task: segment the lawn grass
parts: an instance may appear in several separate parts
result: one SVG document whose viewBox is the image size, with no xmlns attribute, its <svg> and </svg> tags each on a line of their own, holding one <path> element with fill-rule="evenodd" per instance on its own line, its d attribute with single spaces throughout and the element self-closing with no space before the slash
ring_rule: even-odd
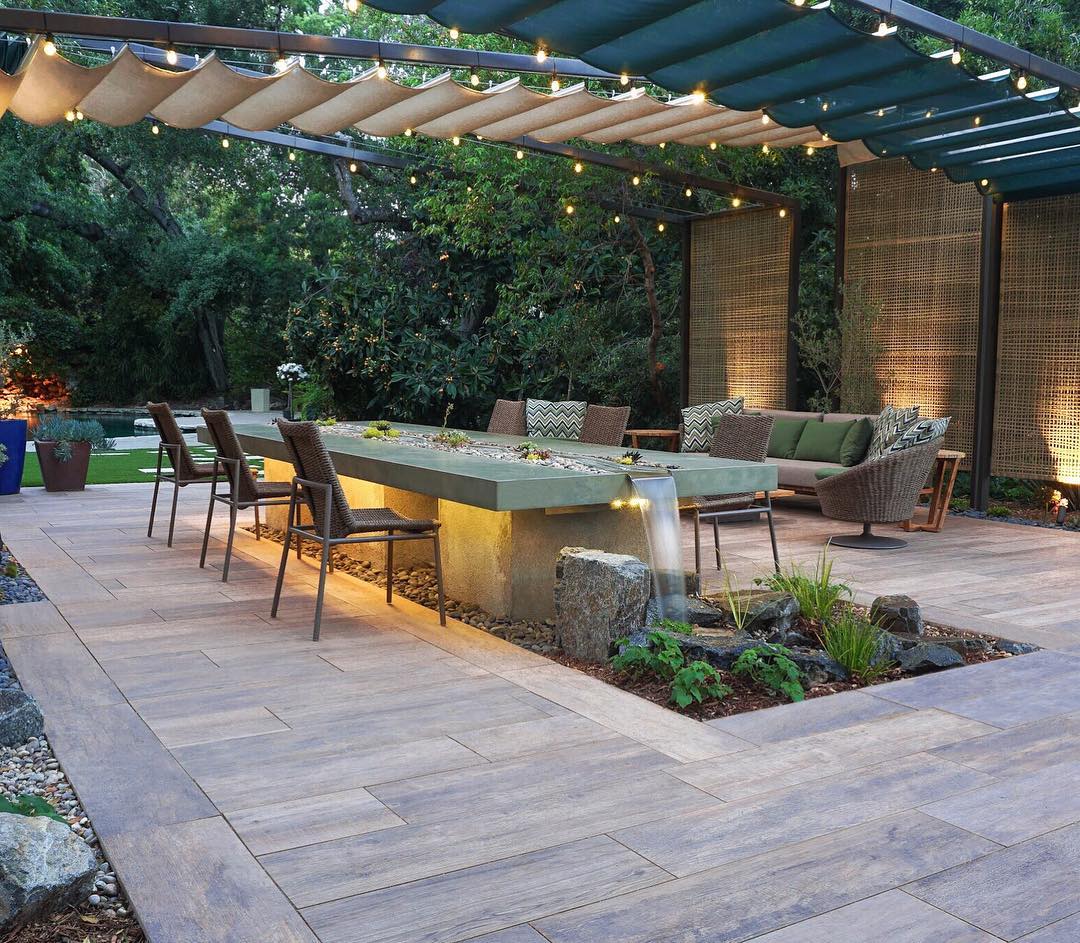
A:
<svg viewBox="0 0 1080 943">
<path fill-rule="evenodd" d="M 113 452 L 91 453 L 87 484 L 109 484 L 143 482 L 152 482 L 157 460 L 157 448 L 149 449 L 118 449 Z M 22 480 L 22 487 L 41 487 L 43 483 L 36 453 L 27 452 Z M 213 451 L 207 447 L 194 445 L 190 447 L 196 461 L 212 461 Z M 262 468 L 262 459 L 251 459 L 252 467 Z"/>
</svg>

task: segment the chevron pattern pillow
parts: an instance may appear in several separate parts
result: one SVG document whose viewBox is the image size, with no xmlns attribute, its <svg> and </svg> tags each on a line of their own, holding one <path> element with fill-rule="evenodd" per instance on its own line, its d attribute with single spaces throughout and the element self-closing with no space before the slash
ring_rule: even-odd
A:
<svg viewBox="0 0 1080 943">
<path fill-rule="evenodd" d="M 681 410 L 683 428 L 681 452 L 704 452 L 709 450 L 712 442 L 714 430 L 714 419 L 720 416 L 742 413 L 744 401 L 743 396 L 732 399 L 690 406 Z"/>
<path fill-rule="evenodd" d="M 951 421 L 951 416 L 942 418 L 926 418 L 917 421 L 902 431 L 898 438 L 889 445 L 885 454 L 890 454 L 902 451 L 915 446 L 926 444 L 944 436 Z"/>
<path fill-rule="evenodd" d="M 557 402 L 529 399 L 526 402 L 526 428 L 528 437 L 556 438 L 574 440 L 579 440 L 582 431 L 587 407 L 587 402 L 569 401 Z"/>
<path fill-rule="evenodd" d="M 918 420 L 919 406 L 900 408 L 885 406 L 874 422 L 874 428 L 870 444 L 867 451 L 865 460 L 871 460 L 881 457 L 902 432 Z"/>
</svg>

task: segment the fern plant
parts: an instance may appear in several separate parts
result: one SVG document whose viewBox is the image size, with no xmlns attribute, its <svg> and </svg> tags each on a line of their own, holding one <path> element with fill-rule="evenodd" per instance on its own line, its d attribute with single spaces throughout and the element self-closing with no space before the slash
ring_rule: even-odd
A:
<svg viewBox="0 0 1080 943">
<path fill-rule="evenodd" d="M 802 701 L 805 696 L 803 685 L 804 673 L 790 657 L 793 652 L 780 645 L 767 643 L 746 650 L 739 655 L 732 667 L 732 673 L 739 675 L 745 675 L 771 692 L 788 697 L 792 701 Z"/>
</svg>

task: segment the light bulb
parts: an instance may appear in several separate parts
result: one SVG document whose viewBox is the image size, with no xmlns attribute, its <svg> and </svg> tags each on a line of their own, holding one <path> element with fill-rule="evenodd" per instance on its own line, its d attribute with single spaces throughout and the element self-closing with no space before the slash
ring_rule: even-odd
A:
<svg viewBox="0 0 1080 943">
<path fill-rule="evenodd" d="M 709 143 L 709 147 L 710 149 L 715 151 L 716 150 L 718 146 L 716 141 L 710 141 Z"/>
<path fill-rule="evenodd" d="M 288 153 L 288 160 L 291 162 L 295 162 L 297 158 L 296 152 L 291 150 Z"/>
<path fill-rule="evenodd" d="M 477 141 L 483 141 L 484 139 L 482 135 L 476 133 L 475 137 Z"/>
<path fill-rule="evenodd" d="M 519 149 L 515 152 L 516 159 L 521 160 L 523 159 L 525 155 L 523 150 Z"/>
<path fill-rule="evenodd" d="M 76 120 L 81 122 L 85 117 L 81 110 L 77 109 L 75 110 Z"/>
<path fill-rule="evenodd" d="M 973 125 L 977 127 L 981 125 L 982 121 L 981 117 L 980 116 L 976 116 L 973 121 Z"/>
<path fill-rule="evenodd" d="M 155 123 L 151 125 L 151 133 L 154 135 L 160 135 L 160 127 Z"/>
<path fill-rule="evenodd" d="M 229 139 L 227 138 L 223 138 L 221 143 L 224 149 L 228 149 L 230 145 Z"/>
<path fill-rule="evenodd" d="M 47 37 L 42 48 L 43 53 L 47 56 L 56 56 L 58 48 L 50 33 Z"/>
<path fill-rule="evenodd" d="M 877 114 L 878 117 L 884 117 L 885 115 L 885 109 L 882 107 L 878 109 Z"/>
<path fill-rule="evenodd" d="M 692 96 L 695 102 L 699 104 L 704 103 L 706 99 L 706 95 L 704 91 L 697 90 L 692 93 Z"/>
<path fill-rule="evenodd" d="M 924 116 L 928 119 L 933 117 L 934 113 L 934 111 L 931 107 L 931 109 L 927 109 Z"/>
<path fill-rule="evenodd" d="M 778 214 L 780 218 L 785 218 L 787 214 L 787 210 L 785 208 L 781 208 Z"/>
<path fill-rule="evenodd" d="M 449 38 L 454 41 L 458 40 L 460 36 L 460 31 L 455 27 L 451 27 L 449 31 Z"/>
<path fill-rule="evenodd" d="M 166 62 L 170 65 L 176 65 L 178 61 L 178 56 L 177 51 L 170 46 L 165 53 Z"/>
<path fill-rule="evenodd" d="M 349 171 L 352 173 L 356 173 L 358 169 L 358 165 L 354 162 L 350 162 L 349 167 Z"/>
<path fill-rule="evenodd" d="M 414 175 L 410 175 L 409 180 L 410 184 L 415 185 L 417 182 L 417 177 Z"/>
<path fill-rule="evenodd" d="M 739 208 L 742 202 L 740 198 L 736 197 L 732 199 L 732 208 Z"/>
<path fill-rule="evenodd" d="M 630 81 L 630 77 L 626 72 L 621 73 L 619 80 L 620 85 L 624 86 L 628 85 Z"/>
<path fill-rule="evenodd" d="M 660 232 L 664 232 L 666 228 L 665 224 L 662 222 L 660 222 L 657 227 L 658 231 Z"/>
<path fill-rule="evenodd" d="M 452 144 L 455 146 L 459 146 L 461 142 L 460 136 L 455 135 L 452 139 Z"/>
<path fill-rule="evenodd" d="M 470 83 L 473 87 L 480 85 L 480 78 L 476 70 L 474 68 L 470 74 Z"/>
<path fill-rule="evenodd" d="M 571 204 L 567 204 L 565 208 L 565 213 L 568 215 L 572 215 L 575 210 L 574 206 Z"/>
<path fill-rule="evenodd" d="M 771 119 L 768 114 L 762 112 L 761 119 L 761 123 L 764 125 L 768 125 Z"/>
<path fill-rule="evenodd" d="M 473 193 L 473 189 L 471 185 L 467 185 L 466 189 L 468 194 L 469 193 Z"/>
<path fill-rule="evenodd" d="M 619 214 L 615 214 L 613 218 L 613 221 L 617 224 L 621 222 L 621 217 Z"/>
<path fill-rule="evenodd" d="M 636 175 L 632 177 L 632 184 L 637 187 L 640 183 L 640 177 Z"/>
<path fill-rule="evenodd" d="M 574 171 L 577 173 L 581 173 L 584 168 L 582 162 L 575 162 L 574 167 Z"/>
<path fill-rule="evenodd" d="M 542 46 L 538 46 L 536 52 L 535 56 L 538 63 L 543 63 L 547 57 L 547 53 L 546 49 Z"/>
<path fill-rule="evenodd" d="M 69 122 L 73 122 L 76 120 L 76 116 L 74 110 L 67 110 L 65 113 L 65 119 Z"/>
<path fill-rule="evenodd" d="M 762 145 L 762 153 L 766 155 L 770 153 L 770 149 L 768 144 L 767 143 Z"/>
<path fill-rule="evenodd" d="M 814 146 L 808 145 L 806 148 L 806 156 L 813 156 L 815 152 Z"/>
<path fill-rule="evenodd" d="M 1022 71 L 1018 77 L 1016 81 L 1016 85 L 1017 89 L 1022 91 L 1026 89 L 1028 85 L 1028 81 L 1026 76 Z"/>
<path fill-rule="evenodd" d="M 275 70 L 279 72 L 284 72 L 289 66 L 289 61 L 279 50 L 278 58 L 275 60 L 274 65 Z"/>
<path fill-rule="evenodd" d="M 404 131 L 404 136 L 409 137 L 413 136 L 413 130 L 410 128 L 406 128 Z"/>
<path fill-rule="evenodd" d="M 666 146 L 666 142 L 662 141 L 658 143 L 658 145 L 660 149 L 664 149 Z"/>
<path fill-rule="evenodd" d="M 355 13 L 358 11 L 360 4 L 359 0 L 346 0 L 345 4 L 347 9 L 351 13 Z"/>
<path fill-rule="evenodd" d="M 828 133 L 823 133 L 822 137 L 822 141 L 827 143 L 830 139 L 830 138 Z"/>
<path fill-rule="evenodd" d="M 378 79 L 385 79 L 387 76 L 387 68 L 380 58 L 378 62 L 376 72 Z"/>
<path fill-rule="evenodd" d="M 684 192 L 685 196 L 689 198 L 693 196 L 693 190 L 689 187 L 687 187 Z"/>
<path fill-rule="evenodd" d="M 930 172 L 932 173 L 936 173 L 938 169 L 936 166 L 934 166 L 930 168 Z"/>
<path fill-rule="evenodd" d="M 821 104 L 821 110 L 824 112 L 828 111 L 829 106 L 829 102 L 824 100 Z"/>
<path fill-rule="evenodd" d="M 551 91 L 555 92 L 559 91 L 561 87 L 561 83 L 557 76 L 553 75 L 550 84 Z"/>
<path fill-rule="evenodd" d="M 959 46 L 954 44 L 951 55 L 951 63 L 958 66 L 962 60 L 962 52 Z"/>
<path fill-rule="evenodd" d="M 980 180 L 980 185 L 983 187 L 987 187 L 989 183 L 989 179 L 984 178 Z"/>
</svg>

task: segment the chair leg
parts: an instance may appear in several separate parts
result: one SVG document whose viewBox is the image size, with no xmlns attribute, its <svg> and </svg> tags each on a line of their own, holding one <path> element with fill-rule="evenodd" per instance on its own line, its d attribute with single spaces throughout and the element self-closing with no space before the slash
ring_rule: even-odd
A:
<svg viewBox="0 0 1080 943">
<path fill-rule="evenodd" d="M 390 605 L 392 601 L 393 585 L 393 552 L 394 540 L 388 540 L 386 544 L 386 603 Z M 387 536 L 393 536 L 393 530 L 389 530 Z"/>
<path fill-rule="evenodd" d="M 230 504 L 229 530 L 226 547 L 225 557 L 223 566 L 222 581 L 227 582 L 233 547 L 237 513 L 237 505 L 234 500 Z"/>
<path fill-rule="evenodd" d="M 258 502 L 254 506 L 255 529 L 254 531 L 256 540 L 260 540 L 261 536 L 260 515 Z"/>
<path fill-rule="evenodd" d="M 153 529 L 159 490 L 161 481 L 160 472 L 160 456 L 159 454 L 158 465 L 158 470 L 155 479 L 152 501 L 148 526 L 147 536 L 151 538 Z"/>
<path fill-rule="evenodd" d="M 777 542 L 775 532 L 771 497 L 766 491 L 766 511 L 773 557 L 775 572 L 779 574 L 781 570 L 778 552 Z"/>
<path fill-rule="evenodd" d="M 287 531 L 284 542 L 283 540 L 282 553 L 276 583 L 271 613 L 271 617 L 276 617 L 279 605 L 280 598 L 285 572 L 290 550 L 290 536 Z M 291 521 L 293 509 L 290 505 L 288 517 Z"/>
<path fill-rule="evenodd" d="M 701 545 L 700 522 L 700 511 L 695 509 L 693 513 L 695 561 L 695 572 L 697 579 L 700 593 L 701 579 Z"/>
<path fill-rule="evenodd" d="M 714 540 L 714 544 L 716 560 L 716 568 L 718 571 L 722 569 L 722 559 L 719 544 L 719 526 L 717 517 L 712 517 L 712 525 Z"/>
<path fill-rule="evenodd" d="M 435 572 L 437 584 L 438 605 L 439 609 L 440 625 L 446 626 L 446 614 L 442 567 L 440 538 L 437 529 L 433 534 L 433 543 Z"/>
<path fill-rule="evenodd" d="M 208 541 L 211 529 L 214 510 L 214 506 L 216 503 L 215 491 L 216 483 L 212 485 L 207 516 L 202 545 L 199 564 L 200 568 L 205 567 L 208 545 Z"/>
<path fill-rule="evenodd" d="M 323 539 L 322 544 L 322 550 L 320 560 L 320 573 L 313 631 L 313 641 L 318 641 L 320 637 L 322 612 L 324 599 L 326 577 L 330 552 L 330 541 Z"/>
<path fill-rule="evenodd" d="M 297 502 L 295 510 L 295 523 L 298 527 L 301 522 L 301 518 L 302 514 L 299 502 Z M 296 537 L 296 556 L 299 561 L 302 555 L 301 541 L 302 539 L 298 534 Z M 290 517 L 294 516 L 292 510 L 290 510 Z"/>
<path fill-rule="evenodd" d="M 169 530 L 167 544 L 168 547 L 172 547 L 174 534 L 175 522 L 179 489 L 179 485 L 178 478 L 174 478 L 174 488 L 171 509 Z"/>
</svg>

